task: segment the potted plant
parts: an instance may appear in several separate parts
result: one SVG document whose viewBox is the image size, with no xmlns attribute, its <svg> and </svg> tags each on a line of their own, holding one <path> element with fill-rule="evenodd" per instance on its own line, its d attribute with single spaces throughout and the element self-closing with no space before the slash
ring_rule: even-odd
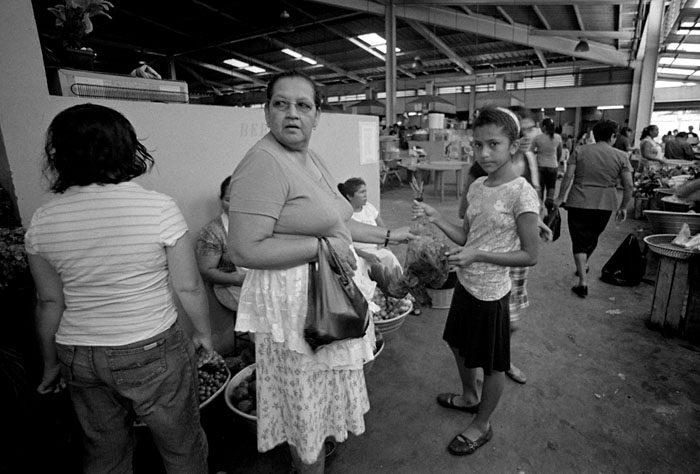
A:
<svg viewBox="0 0 700 474">
<path fill-rule="evenodd" d="M 91 18 L 98 16 L 104 16 L 111 19 L 108 10 L 114 7 L 112 3 L 106 0 L 67 0 L 47 9 L 56 17 L 55 23 L 60 35 L 62 44 L 62 60 L 70 66 L 82 67 L 91 69 L 95 54 L 93 50 L 83 45 L 84 38 L 93 31 L 94 27 Z"/>
</svg>

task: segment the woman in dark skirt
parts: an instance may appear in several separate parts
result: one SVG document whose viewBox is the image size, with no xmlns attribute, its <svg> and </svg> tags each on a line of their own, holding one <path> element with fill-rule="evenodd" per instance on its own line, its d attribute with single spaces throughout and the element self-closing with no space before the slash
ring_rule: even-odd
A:
<svg viewBox="0 0 700 474">
<path fill-rule="evenodd" d="M 598 240 L 615 209 L 616 213 L 616 222 L 620 223 L 626 219 L 628 206 L 633 192 L 632 169 L 626 153 L 611 146 L 616 140 L 617 123 L 610 120 L 601 120 L 592 128 L 596 143 L 579 146 L 569 159 L 567 169 L 555 204 L 559 206 L 566 200 L 566 209 L 568 213 L 568 225 L 572 243 L 572 248 L 578 282 L 571 290 L 582 299 L 588 295 L 587 275 L 589 258 L 597 246 Z M 619 207 L 616 186 L 619 178 L 623 184 L 623 197 Z"/>
</svg>

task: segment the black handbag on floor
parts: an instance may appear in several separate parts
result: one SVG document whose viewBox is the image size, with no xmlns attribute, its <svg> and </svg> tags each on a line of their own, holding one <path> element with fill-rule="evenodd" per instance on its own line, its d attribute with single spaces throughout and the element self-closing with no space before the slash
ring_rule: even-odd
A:
<svg viewBox="0 0 700 474">
<path fill-rule="evenodd" d="M 369 325 L 369 304 L 351 277 L 343 268 L 336 252 L 326 238 L 319 238 L 318 249 L 318 260 L 309 264 L 308 305 L 304 331 L 304 337 L 314 351 L 321 346 L 335 341 L 363 337 Z"/>
<path fill-rule="evenodd" d="M 629 234 L 620 245 L 603 267 L 600 279 L 607 283 L 619 286 L 636 286 L 641 282 L 646 270 L 646 258 L 641 251 L 637 238 L 634 234 Z"/>
</svg>

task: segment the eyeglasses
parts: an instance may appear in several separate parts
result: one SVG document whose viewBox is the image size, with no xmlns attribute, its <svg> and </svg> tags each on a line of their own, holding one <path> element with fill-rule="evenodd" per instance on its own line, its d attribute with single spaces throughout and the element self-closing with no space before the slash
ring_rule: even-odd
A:
<svg viewBox="0 0 700 474">
<path fill-rule="evenodd" d="M 293 104 L 298 111 L 305 114 L 311 112 L 315 107 L 315 105 L 311 103 L 302 101 L 303 102 L 292 102 L 280 99 L 276 99 L 269 102 L 275 110 L 282 111 L 288 111 Z"/>
</svg>

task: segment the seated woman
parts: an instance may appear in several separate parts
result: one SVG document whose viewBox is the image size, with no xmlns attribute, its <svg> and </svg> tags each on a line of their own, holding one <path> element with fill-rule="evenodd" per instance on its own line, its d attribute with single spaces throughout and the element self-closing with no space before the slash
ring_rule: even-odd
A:
<svg viewBox="0 0 700 474">
<path fill-rule="evenodd" d="M 200 232 L 196 245 L 196 254 L 198 267 L 203 279 L 212 284 L 214 293 L 220 303 L 225 307 L 233 311 L 237 311 L 241 288 L 246 275 L 246 270 L 241 267 L 236 267 L 230 259 L 227 249 L 229 198 L 230 175 L 221 183 L 220 192 L 221 214 L 207 224 Z"/>
<path fill-rule="evenodd" d="M 366 182 L 361 178 L 355 177 L 337 185 L 339 191 L 350 203 L 354 209 L 351 219 L 365 224 L 386 228 L 385 224 L 379 215 L 379 211 L 367 200 L 367 191 Z M 378 264 L 391 269 L 397 268 L 402 271 L 402 267 L 398 259 L 393 252 L 384 246 L 376 244 L 353 242 L 353 247 L 356 253 L 360 258 L 358 262 L 358 271 L 370 275 L 370 269 L 373 264 Z M 413 314 L 420 315 L 421 311 L 414 299 L 414 307 Z M 407 296 L 413 300 L 411 294 Z"/>
<path fill-rule="evenodd" d="M 367 189 L 365 181 L 361 178 L 357 177 L 348 179 L 346 182 L 338 184 L 338 188 L 341 194 L 349 201 L 353 208 L 353 212 L 352 219 L 368 225 L 386 227 L 380 216 L 378 211 L 367 199 Z M 392 268 L 397 266 L 401 269 L 401 265 L 395 255 L 387 248 L 378 246 L 380 244 L 373 244 L 354 242 L 353 246 L 358 256 L 365 260 L 369 266 L 375 263 L 379 263 L 385 266 Z"/>
</svg>

